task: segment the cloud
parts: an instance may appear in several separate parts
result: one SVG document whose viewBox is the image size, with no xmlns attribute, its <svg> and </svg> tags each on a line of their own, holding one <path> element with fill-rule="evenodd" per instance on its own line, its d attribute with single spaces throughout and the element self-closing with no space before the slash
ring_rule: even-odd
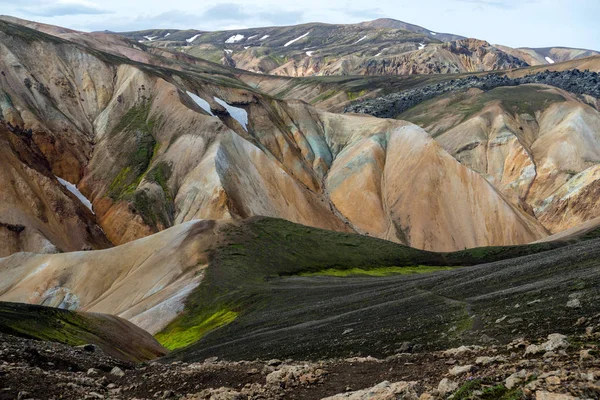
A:
<svg viewBox="0 0 600 400">
<path fill-rule="evenodd" d="M 370 9 L 335 9 L 336 12 L 342 12 L 348 16 L 353 18 L 357 18 L 363 21 L 370 19 L 376 19 L 386 17 L 386 15 L 384 11 L 378 8 L 374 8 Z"/>
<path fill-rule="evenodd" d="M 108 21 L 95 21 L 91 22 L 81 21 L 76 25 L 80 29 L 97 30 L 128 31 L 152 28 L 195 29 L 206 30 L 221 30 L 234 27 L 241 29 L 251 27 L 281 25 L 293 25 L 303 21 L 304 15 L 303 11 L 285 10 L 274 8 L 268 9 L 255 6 L 250 9 L 234 3 L 221 3 L 207 9 L 200 13 L 191 13 L 179 10 L 173 10 L 154 15 L 139 15 L 134 18 L 112 18 Z"/>
<path fill-rule="evenodd" d="M 252 10 L 248 10 L 235 3 L 223 3 L 212 7 L 207 10 L 201 15 L 200 19 L 210 21 L 220 21 L 235 22 L 245 24 L 249 21 L 261 21 L 275 25 L 284 25 L 297 23 L 301 21 L 304 13 L 301 11 L 268 10 L 252 8 Z"/>
<path fill-rule="evenodd" d="M 19 11 L 27 13 L 34 16 L 49 17 L 54 17 L 78 15 L 94 15 L 109 14 L 113 12 L 101 8 L 95 4 L 87 1 L 67 0 L 61 0 L 56 2 L 38 2 L 30 1 L 26 2 L 27 6 L 19 9 Z"/>
<path fill-rule="evenodd" d="M 491 7 L 505 9 L 513 9 L 518 8 L 524 5 L 530 4 L 537 3 L 537 0 L 457 0 L 461 2 L 473 4 L 481 8 L 487 8 Z"/>
</svg>

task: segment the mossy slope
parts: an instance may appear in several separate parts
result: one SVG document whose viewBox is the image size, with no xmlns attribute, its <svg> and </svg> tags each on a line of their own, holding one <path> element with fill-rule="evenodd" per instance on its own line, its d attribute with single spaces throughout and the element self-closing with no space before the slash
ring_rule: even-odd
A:
<svg viewBox="0 0 600 400">
<path fill-rule="evenodd" d="M 120 359 L 137 362 L 150 360 L 165 354 L 166 350 L 155 341 L 150 334 L 130 323 L 117 317 L 100 314 L 84 313 L 34 305 L 0 302 L 0 332 L 21 337 L 62 343 L 75 346 L 86 344 L 94 344 L 100 347 L 106 354 Z"/>
</svg>

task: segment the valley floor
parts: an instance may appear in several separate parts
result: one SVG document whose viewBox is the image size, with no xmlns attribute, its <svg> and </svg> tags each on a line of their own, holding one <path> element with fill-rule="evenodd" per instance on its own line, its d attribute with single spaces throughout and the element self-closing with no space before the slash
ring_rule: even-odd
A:
<svg viewBox="0 0 600 400">
<path fill-rule="evenodd" d="M 359 357 L 311 362 L 282 361 L 278 360 L 228 362 L 212 358 L 199 363 L 174 362 L 170 364 L 153 363 L 137 365 L 125 363 L 106 356 L 98 349 L 93 351 L 47 342 L 42 342 L 0 335 L 0 399 L 151 399 L 155 398 L 202 399 L 318 399 L 334 396 L 330 399 L 431 399 L 446 398 L 453 394 L 453 399 L 545 399 L 560 400 L 598 398 L 600 394 L 600 361 L 597 357 L 599 333 L 594 332 L 600 322 L 598 317 L 592 320 L 582 320 L 578 327 L 582 334 L 570 337 L 554 334 L 533 344 L 519 338 L 506 345 L 461 347 L 438 352 L 401 353 L 382 359 Z"/>
</svg>

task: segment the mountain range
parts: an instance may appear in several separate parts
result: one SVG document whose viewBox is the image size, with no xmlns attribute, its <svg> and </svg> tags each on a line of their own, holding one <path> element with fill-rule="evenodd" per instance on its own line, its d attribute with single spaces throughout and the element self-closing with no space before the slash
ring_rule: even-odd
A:
<svg viewBox="0 0 600 400">
<path fill-rule="evenodd" d="M 387 19 L 351 25 L 312 24 L 221 32 L 154 30 L 127 33 L 85 32 L 0 16 L 0 247 L 0 334 L 73 345 L 92 344 L 122 361 L 196 362 L 218 356 L 229 360 L 378 356 L 391 357 L 406 346 L 434 350 L 452 346 L 511 342 L 517 335 L 539 338 L 557 331 L 576 335 L 597 315 L 600 206 L 600 53 L 574 49 L 512 49 Z"/>
<path fill-rule="evenodd" d="M 121 33 L 119 34 L 148 46 L 170 48 L 225 65 L 259 73 L 294 77 L 340 75 L 390 75 L 456 73 L 488 71 L 551 64 L 599 55 L 597 51 L 562 47 L 540 48 L 512 48 L 454 34 L 438 33 L 422 27 L 391 19 L 380 19 L 372 21 L 348 25 L 335 25 L 315 23 L 292 26 L 258 28 L 212 32 L 193 30 L 149 30 Z"/>
</svg>

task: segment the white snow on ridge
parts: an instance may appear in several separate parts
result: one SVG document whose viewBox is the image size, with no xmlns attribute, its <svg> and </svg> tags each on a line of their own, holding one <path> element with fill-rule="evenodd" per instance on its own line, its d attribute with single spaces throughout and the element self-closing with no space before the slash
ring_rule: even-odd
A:
<svg viewBox="0 0 600 400">
<path fill-rule="evenodd" d="M 418 49 L 421 50 L 425 48 L 427 46 L 423 43 L 419 43 L 419 45 Z"/>
<path fill-rule="evenodd" d="M 202 35 L 200 34 L 196 34 L 198 35 L 195 35 L 192 37 L 188 39 L 186 39 L 187 44 L 188 43 L 191 43 L 197 38 Z"/>
<path fill-rule="evenodd" d="M 360 42 L 368 37 L 367 35 L 366 35 L 362 37 L 352 44 L 356 44 Z"/>
<path fill-rule="evenodd" d="M 315 51 L 306 51 L 306 55 L 310 57 L 311 57 L 314 52 Z"/>
<path fill-rule="evenodd" d="M 435 36 L 436 35 L 438 34 L 434 32 L 430 32 L 430 34 Z"/>
<path fill-rule="evenodd" d="M 252 46 L 244 46 L 244 49 L 247 49 L 251 47 Z"/>
<path fill-rule="evenodd" d="M 197 95 L 191 92 L 187 91 L 188 96 L 194 100 L 198 106 L 199 106 L 205 111 L 212 116 L 214 116 L 214 115 L 211 110 L 210 106 L 208 102 Z"/>
<path fill-rule="evenodd" d="M 545 59 L 548 63 L 553 64 L 555 63 L 555 61 L 549 57 L 545 57 Z"/>
<path fill-rule="evenodd" d="M 241 108 L 232 106 L 227 103 L 223 100 L 215 96 L 214 99 L 218 104 L 222 105 L 235 120 L 240 123 L 241 126 L 248 132 L 247 123 L 248 125 L 248 116 L 247 111 Z"/>
<path fill-rule="evenodd" d="M 144 36 L 144 38 L 151 42 L 158 37 L 156 36 Z"/>
<path fill-rule="evenodd" d="M 233 50 L 227 49 L 225 49 L 224 52 L 228 54 L 232 54 L 233 52 Z"/>
<path fill-rule="evenodd" d="M 258 36 L 259 35 L 254 35 L 249 37 L 245 40 L 248 41 Z"/>
<path fill-rule="evenodd" d="M 309 35 L 310 31 L 299 37 L 290 41 L 285 44 L 284 43 L 284 47 L 287 47 L 297 41 Z"/>
<path fill-rule="evenodd" d="M 232 36 L 225 41 L 225 43 L 236 43 L 244 39 L 245 36 L 240 34 L 237 34 Z"/>
<path fill-rule="evenodd" d="M 266 39 L 271 36 L 267 34 L 268 35 L 265 35 L 258 40 L 262 40 L 261 41 Z"/>
<path fill-rule="evenodd" d="M 163 37 L 165 38 L 171 35 L 171 33 L 169 32 Z"/>
<path fill-rule="evenodd" d="M 56 176 L 57 180 L 68 190 L 72 193 L 93 213 L 94 213 L 91 202 L 79 191 L 75 185 L 71 183 Z"/>
<path fill-rule="evenodd" d="M 385 48 L 381 50 L 382 51 L 375 55 L 375 57 L 381 56 L 380 55 L 387 50 L 389 49 L 387 48 Z"/>
</svg>

